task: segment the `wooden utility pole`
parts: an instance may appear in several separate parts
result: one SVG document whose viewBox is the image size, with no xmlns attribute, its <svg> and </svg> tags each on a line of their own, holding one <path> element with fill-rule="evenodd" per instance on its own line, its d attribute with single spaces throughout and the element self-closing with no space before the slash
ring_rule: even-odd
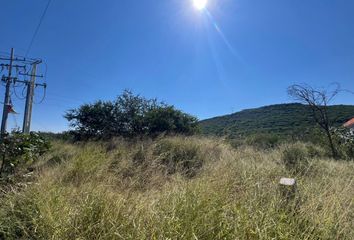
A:
<svg viewBox="0 0 354 240">
<path fill-rule="evenodd" d="M 4 100 L 3 109 L 3 113 L 1 127 L 1 138 L 3 137 L 6 131 L 7 122 L 10 105 L 10 88 L 12 81 L 12 68 L 14 56 L 14 50 L 12 47 L 11 50 L 10 62 L 9 66 L 8 75 L 6 79 L 5 78 L 6 83 L 6 87 Z"/>
</svg>

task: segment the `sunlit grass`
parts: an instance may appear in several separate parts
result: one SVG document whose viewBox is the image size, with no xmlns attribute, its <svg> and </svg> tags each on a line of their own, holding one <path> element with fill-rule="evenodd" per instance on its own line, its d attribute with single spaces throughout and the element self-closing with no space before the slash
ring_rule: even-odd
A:
<svg viewBox="0 0 354 240">
<path fill-rule="evenodd" d="M 280 177 L 292 175 L 282 164 L 281 158 L 284 147 L 269 151 L 255 150 L 249 147 L 241 147 L 235 150 L 221 140 L 201 138 L 168 137 L 153 141 L 149 140 L 132 143 L 118 140 L 109 143 L 77 145 L 58 143 L 54 144 L 54 151 L 38 164 L 39 172 L 37 180 L 22 191 L 10 193 L 0 201 L 0 233 L 8 239 L 201 239 L 354 239 L 354 191 L 353 178 L 354 164 L 350 162 L 337 162 L 327 159 L 313 160 L 312 174 L 298 176 L 298 192 L 295 207 L 285 205 L 278 191 L 278 182 Z M 60 159 L 59 164 L 45 164 L 54 156 Z M 198 161 L 196 165 L 188 165 L 190 161 Z"/>
</svg>

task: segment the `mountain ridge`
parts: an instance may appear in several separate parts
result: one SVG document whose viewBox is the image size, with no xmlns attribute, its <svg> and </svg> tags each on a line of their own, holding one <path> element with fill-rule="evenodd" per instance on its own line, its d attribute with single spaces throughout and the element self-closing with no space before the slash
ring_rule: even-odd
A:
<svg viewBox="0 0 354 240">
<path fill-rule="evenodd" d="M 302 133 L 316 126 L 312 116 L 311 109 L 306 105 L 299 103 L 283 103 L 264 106 L 257 108 L 246 109 L 230 114 L 224 115 L 202 120 L 199 123 L 203 134 L 221 136 L 225 135 L 232 136 L 241 136 L 259 133 L 270 133 L 280 135 L 293 135 L 297 133 Z M 337 126 L 341 125 L 354 116 L 354 105 L 348 105 L 341 104 L 328 106 L 328 112 L 330 119 L 334 119 L 334 125 Z"/>
</svg>

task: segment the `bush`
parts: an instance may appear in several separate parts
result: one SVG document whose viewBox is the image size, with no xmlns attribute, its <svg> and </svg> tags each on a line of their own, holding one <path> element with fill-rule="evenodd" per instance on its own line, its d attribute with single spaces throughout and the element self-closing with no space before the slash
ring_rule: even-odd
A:
<svg viewBox="0 0 354 240">
<path fill-rule="evenodd" d="M 76 109 L 69 110 L 64 116 L 70 122 L 70 126 L 75 129 L 72 132 L 76 140 L 84 140 L 92 138 L 107 139 L 118 136 L 129 137 L 133 137 L 145 135 L 157 135 L 163 133 L 194 134 L 198 129 L 198 119 L 162 102 L 158 102 L 154 99 L 149 99 L 136 95 L 129 91 L 124 91 L 122 95 L 118 96 L 115 101 L 98 101 L 93 104 L 85 104 Z"/>
<path fill-rule="evenodd" d="M 41 137 L 48 141 L 62 140 L 63 141 L 72 141 L 73 139 L 73 134 L 69 131 L 64 131 L 59 133 L 47 132 L 37 132 Z"/>
<path fill-rule="evenodd" d="M 308 156 L 308 153 L 305 147 L 299 144 L 293 144 L 295 145 L 288 146 L 283 150 L 282 155 L 282 161 L 285 166 L 286 169 L 291 172 L 295 174 L 306 174 L 310 168 L 311 162 Z"/>
<path fill-rule="evenodd" d="M 181 111 L 177 110 L 172 106 L 165 105 L 158 107 L 152 109 L 146 113 L 146 120 L 147 130 L 149 135 L 154 135 L 165 132 L 166 133 L 170 133 L 185 134 L 189 135 L 198 132 L 198 125 L 197 119 Z"/>
<path fill-rule="evenodd" d="M 204 161 L 200 157 L 200 147 L 196 144 L 194 144 L 188 141 L 187 142 L 170 140 L 166 139 L 160 141 L 156 146 L 154 152 L 154 156 L 156 154 L 161 164 L 165 166 L 168 174 L 173 174 L 177 172 L 181 172 L 183 174 L 188 177 L 193 177 L 202 166 Z"/>
<path fill-rule="evenodd" d="M 230 138 L 226 140 L 228 141 L 227 142 L 234 148 L 237 149 L 244 145 L 245 143 L 245 141 L 243 139 L 239 138 Z"/>
<path fill-rule="evenodd" d="M 333 131 L 333 140 L 336 146 L 339 155 L 342 159 L 353 160 L 354 158 L 354 135 L 346 128 L 338 128 Z"/>
<path fill-rule="evenodd" d="M 9 174 L 14 173 L 15 169 L 21 164 L 28 164 L 32 163 L 36 160 L 50 148 L 50 144 L 46 141 L 39 135 L 37 133 L 23 134 L 19 132 L 14 132 L 10 134 L 5 136 L 4 136 L 3 140 L 0 145 L 0 150 L 2 154 L 2 163 L 0 171 L 0 174 Z"/>
<path fill-rule="evenodd" d="M 306 145 L 306 149 L 308 157 L 311 159 L 316 158 L 320 158 L 326 156 L 326 154 L 325 149 L 324 149 L 321 147 L 317 146 L 313 144 L 307 143 Z"/>
<path fill-rule="evenodd" d="M 278 145 L 280 141 L 279 137 L 273 134 L 268 134 L 260 133 L 262 134 L 258 134 L 252 135 L 246 138 L 246 144 L 253 146 L 260 149 L 266 149 L 273 148 Z"/>
<path fill-rule="evenodd" d="M 343 159 L 348 160 L 353 160 L 354 158 L 354 142 L 349 141 L 344 143 L 343 143 L 338 146 L 337 148 L 339 152 L 339 156 Z"/>
</svg>

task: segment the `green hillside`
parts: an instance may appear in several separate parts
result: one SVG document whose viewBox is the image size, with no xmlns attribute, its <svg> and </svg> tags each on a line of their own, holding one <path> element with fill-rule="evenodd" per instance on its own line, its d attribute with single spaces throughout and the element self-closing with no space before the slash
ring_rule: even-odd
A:
<svg viewBox="0 0 354 240">
<path fill-rule="evenodd" d="M 228 115 L 208 119 L 200 121 L 201 130 L 203 134 L 222 136 L 220 135 L 239 136 L 244 136 L 256 133 L 272 133 L 284 136 L 285 135 L 296 135 L 300 133 L 302 134 L 315 126 L 309 107 L 305 105 L 297 103 L 291 103 L 289 104 L 280 104 L 267 106 L 253 109 L 249 109 Z M 350 105 L 334 105 L 329 107 L 329 116 L 335 123 L 335 125 L 340 125 L 354 116 L 354 106 Z"/>
</svg>

